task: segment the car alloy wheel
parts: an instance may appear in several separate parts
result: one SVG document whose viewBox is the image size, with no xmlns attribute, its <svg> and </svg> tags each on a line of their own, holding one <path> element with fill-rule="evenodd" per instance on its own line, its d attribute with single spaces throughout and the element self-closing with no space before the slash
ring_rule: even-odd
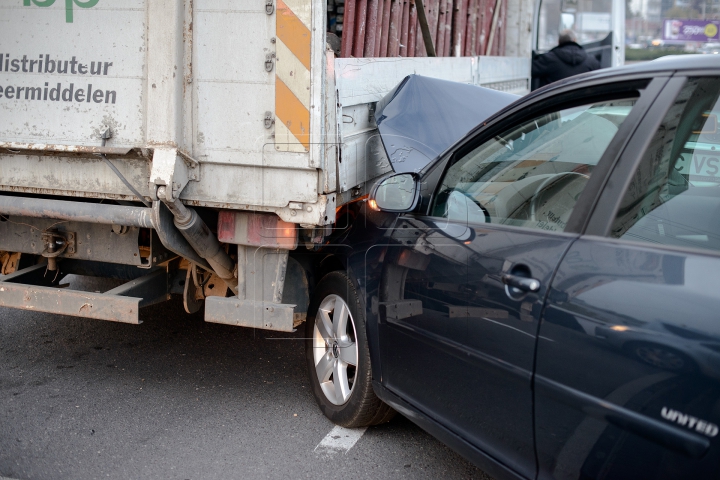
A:
<svg viewBox="0 0 720 480">
<path fill-rule="evenodd" d="M 338 425 L 350 428 L 370 426 L 388 422 L 396 412 L 376 396 L 372 383 L 372 372 L 366 327 L 364 306 L 356 284 L 345 271 L 333 271 L 324 276 L 316 286 L 309 307 L 306 325 L 306 359 L 312 393 L 325 416 Z"/>
<path fill-rule="evenodd" d="M 356 339 L 355 324 L 349 308 L 345 301 L 338 295 L 331 294 L 324 298 L 320 305 L 316 316 L 313 339 L 313 350 L 315 369 L 320 386 L 328 401 L 335 405 L 341 405 L 347 402 L 354 386 L 357 372 L 358 350 Z"/>
</svg>

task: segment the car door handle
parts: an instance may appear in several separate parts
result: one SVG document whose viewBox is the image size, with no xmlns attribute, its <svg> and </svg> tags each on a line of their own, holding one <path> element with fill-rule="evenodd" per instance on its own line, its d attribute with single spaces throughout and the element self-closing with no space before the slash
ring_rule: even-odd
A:
<svg viewBox="0 0 720 480">
<path fill-rule="evenodd" d="M 524 277 L 519 276 L 510 274 L 503 274 L 501 278 L 503 283 L 508 286 L 518 289 L 525 292 L 535 292 L 539 291 L 540 287 L 540 283 L 537 279 Z"/>
</svg>

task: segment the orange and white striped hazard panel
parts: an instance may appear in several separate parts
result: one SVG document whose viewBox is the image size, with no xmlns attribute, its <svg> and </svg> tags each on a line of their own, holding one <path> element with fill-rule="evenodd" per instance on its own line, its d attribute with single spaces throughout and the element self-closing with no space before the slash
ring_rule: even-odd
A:
<svg viewBox="0 0 720 480">
<path fill-rule="evenodd" d="M 310 136 L 310 119 L 311 79 L 310 75 L 311 63 L 311 18 L 312 0 L 277 0 L 276 9 L 276 76 L 275 99 L 275 137 L 276 149 L 280 151 L 305 152 L 309 150 Z"/>
</svg>

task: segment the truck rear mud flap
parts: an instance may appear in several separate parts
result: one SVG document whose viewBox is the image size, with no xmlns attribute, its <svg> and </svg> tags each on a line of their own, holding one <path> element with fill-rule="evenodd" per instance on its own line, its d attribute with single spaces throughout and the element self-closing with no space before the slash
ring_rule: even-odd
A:
<svg viewBox="0 0 720 480">
<path fill-rule="evenodd" d="M 170 299 L 170 281 L 167 269 L 159 267 L 151 270 L 145 275 L 102 293 L 90 292 L 61 288 L 54 279 L 55 272 L 47 271 L 47 264 L 39 264 L 18 271 L 2 278 L 0 282 L 0 306 L 34 311 L 135 324 L 139 324 L 139 309 L 143 307 Z"/>
</svg>

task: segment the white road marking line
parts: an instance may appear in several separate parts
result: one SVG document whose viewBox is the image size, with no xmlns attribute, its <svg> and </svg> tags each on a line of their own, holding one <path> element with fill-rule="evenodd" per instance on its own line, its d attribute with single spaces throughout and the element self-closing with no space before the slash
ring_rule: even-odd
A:
<svg viewBox="0 0 720 480">
<path fill-rule="evenodd" d="M 315 448 L 313 452 L 327 454 L 342 453 L 344 454 L 348 452 L 362 436 L 365 432 L 367 428 L 357 428 L 351 429 L 338 426 L 335 426 L 322 440 Z"/>
</svg>

